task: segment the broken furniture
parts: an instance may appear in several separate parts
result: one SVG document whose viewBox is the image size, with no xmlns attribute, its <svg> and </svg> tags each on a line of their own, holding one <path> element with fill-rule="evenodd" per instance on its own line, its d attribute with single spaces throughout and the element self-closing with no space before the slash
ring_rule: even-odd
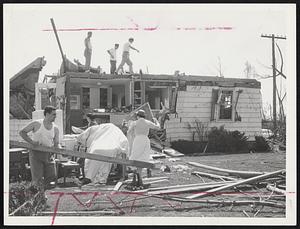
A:
<svg viewBox="0 0 300 229">
<path fill-rule="evenodd" d="M 57 172 L 56 181 L 56 186 L 58 182 L 58 178 L 59 178 L 61 174 L 63 178 L 63 186 L 67 185 L 66 184 L 66 177 L 68 177 L 74 175 L 77 177 L 81 176 L 80 175 L 80 166 L 77 162 L 73 161 L 70 160 L 66 162 L 62 162 L 57 160 L 56 163 Z"/>
</svg>

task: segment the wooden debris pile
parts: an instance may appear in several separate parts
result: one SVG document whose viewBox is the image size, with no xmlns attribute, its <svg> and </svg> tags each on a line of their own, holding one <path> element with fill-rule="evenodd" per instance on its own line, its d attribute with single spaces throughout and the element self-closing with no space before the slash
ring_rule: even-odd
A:
<svg viewBox="0 0 300 229">
<path fill-rule="evenodd" d="M 244 205 L 250 207 L 254 218 L 265 206 L 278 209 L 285 209 L 286 184 L 285 177 L 285 169 L 272 172 L 241 171 L 235 170 L 224 169 L 193 162 L 188 162 L 187 164 L 206 171 L 192 171 L 191 174 L 200 178 L 200 183 L 155 187 L 151 187 L 147 189 L 134 191 L 131 194 L 135 193 L 147 198 L 156 198 L 183 203 L 208 204 L 214 205 L 231 206 L 231 207 Z M 146 183 L 157 183 L 161 182 L 166 183 L 167 177 L 153 177 L 146 181 Z M 123 184 L 130 182 L 130 180 L 127 180 L 118 184 L 114 190 L 114 192 L 120 191 Z M 251 216 L 244 210 L 243 214 L 249 217 Z"/>
<path fill-rule="evenodd" d="M 46 62 L 43 57 L 39 57 L 32 62 L 15 75 L 10 79 L 10 113 L 14 118 L 21 119 L 32 119 L 32 112 L 36 109 L 34 108 L 35 94 L 35 84 L 38 80 L 39 76 L 39 73 L 42 69 L 44 65 L 45 67 Z"/>
<path fill-rule="evenodd" d="M 9 216 L 31 216 L 35 215 L 40 211 L 44 209 L 46 202 L 46 200 L 44 192 L 42 191 L 40 186 L 35 185 L 31 183 L 23 182 L 19 183 L 15 183 L 10 185 L 9 198 Z"/>
</svg>

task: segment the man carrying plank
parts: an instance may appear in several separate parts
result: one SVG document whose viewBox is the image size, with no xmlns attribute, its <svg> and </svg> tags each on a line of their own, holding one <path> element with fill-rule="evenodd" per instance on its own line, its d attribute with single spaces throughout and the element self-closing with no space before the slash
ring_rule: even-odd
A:
<svg viewBox="0 0 300 229">
<path fill-rule="evenodd" d="M 44 110 L 44 114 L 45 118 L 39 120 L 33 121 L 23 128 L 19 133 L 20 135 L 25 141 L 34 146 L 43 145 L 41 146 L 56 147 L 57 149 L 59 142 L 59 130 L 57 126 L 53 123 L 56 117 L 56 109 L 52 106 L 46 106 Z M 47 152 L 42 152 L 33 150 L 29 150 L 29 158 L 32 180 L 35 183 L 45 189 L 49 187 L 51 181 L 54 181 L 56 176 L 55 163 L 53 159 L 51 158 L 51 154 Z M 33 133 L 32 139 L 28 135 L 29 131 Z"/>
</svg>

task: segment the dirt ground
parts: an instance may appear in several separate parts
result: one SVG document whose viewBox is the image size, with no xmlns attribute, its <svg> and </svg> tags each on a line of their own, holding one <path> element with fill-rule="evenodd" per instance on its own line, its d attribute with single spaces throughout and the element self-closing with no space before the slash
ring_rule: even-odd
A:
<svg viewBox="0 0 300 229">
<path fill-rule="evenodd" d="M 53 214 L 55 207 L 59 215 L 64 215 L 111 216 L 149 216 L 154 217 L 158 216 L 171 217 L 285 217 L 285 209 L 263 206 L 265 207 L 249 205 L 239 206 L 225 206 L 218 204 L 188 203 L 182 203 L 175 201 L 168 201 L 164 199 L 131 194 L 122 188 L 119 190 L 127 192 L 110 193 L 115 185 L 101 185 L 88 188 L 84 186 L 80 189 L 72 182 L 77 178 L 67 178 L 67 187 L 57 187 L 47 192 L 48 201 L 48 205 L 43 214 L 44 215 L 49 215 Z M 170 161 L 170 158 L 160 159 L 155 160 L 157 169 L 164 165 L 168 165 L 172 169 L 170 173 L 164 172 L 159 169 L 152 170 L 152 177 L 169 177 L 169 180 L 159 183 L 151 184 L 151 188 L 165 186 L 187 184 L 218 181 L 207 178 L 201 178 L 191 174 L 192 171 L 213 172 L 188 165 L 186 162 L 196 162 L 221 168 L 245 171 L 270 172 L 285 169 L 286 163 L 286 157 L 285 152 L 276 153 L 271 152 L 267 153 L 257 153 L 203 156 L 186 156 L 175 159 L 178 161 Z M 226 194 L 204 197 L 203 200 L 255 200 L 264 199 L 272 194 L 265 189 L 253 189 L 243 193 L 239 190 L 225 190 L 230 193 Z M 191 195 L 191 192 L 178 195 L 182 197 Z M 285 204 L 284 200 L 278 198 L 278 203 Z M 89 204 L 84 206 L 84 203 L 90 200 Z M 58 204 L 58 195 L 62 195 L 60 199 Z M 92 198 L 95 193 L 99 194 Z"/>
</svg>

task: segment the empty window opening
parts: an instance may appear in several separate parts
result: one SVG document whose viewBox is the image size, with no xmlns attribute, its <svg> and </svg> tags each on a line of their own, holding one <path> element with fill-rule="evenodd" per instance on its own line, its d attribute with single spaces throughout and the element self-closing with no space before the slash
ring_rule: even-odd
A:
<svg viewBox="0 0 300 229">
<path fill-rule="evenodd" d="M 219 101 L 220 107 L 219 119 L 232 119 L 232 103 L 233 91 L 222 91 L 221 95 L 220 96 L 220 103 Z"/>
<path fill-rule="evenodd" d="M 108 95 L 108 89 L 106 88 L 100 88 L 100 108 L 105 108 L 107 107 Z"/>
<path fill-rule="evenodd" d="M 82 108 L 85 109 L 89 109 L 90 107 L 90 88 L 82 88 Z"/>
</svg>

